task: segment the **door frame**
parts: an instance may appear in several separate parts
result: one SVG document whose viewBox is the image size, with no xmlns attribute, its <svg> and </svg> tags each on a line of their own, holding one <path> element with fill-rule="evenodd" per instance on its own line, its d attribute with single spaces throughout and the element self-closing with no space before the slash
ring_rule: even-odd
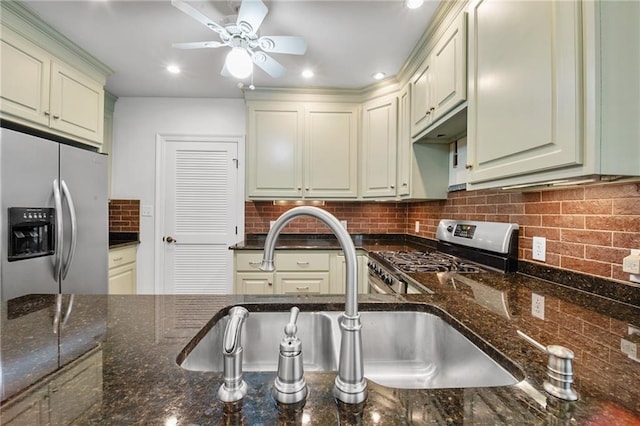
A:
<svg viewBox="0 0 640 426">
<path fill-rule="evenodd" d="M 238 186 L 236 204 L 238 215 L 238 232 L 236 240 L 230 244 L 238 243 L 244 240 L 245 224 L 245 208 L 244 204 L 245 196 L 245 137 L 241 135 L 196 135 L 174 134 L 156 134 L 156 145 L 155 149 L 156 159 L 155 175 L 154 232 L 153 238 L 154 244 L 154 294 L 165 294 L 165 287 L 163 270 L 164 258 L 164 244 L 162 240 L 162 234 L 164 227 L 164 212 L 163 207 L 165 203 L 164 195 L 166 187 L 164 164 L 166 158 L 165 154 L 167 142 L 237 143 L 237 166 L 238 174 L 237 178 Z"/>
</svg>

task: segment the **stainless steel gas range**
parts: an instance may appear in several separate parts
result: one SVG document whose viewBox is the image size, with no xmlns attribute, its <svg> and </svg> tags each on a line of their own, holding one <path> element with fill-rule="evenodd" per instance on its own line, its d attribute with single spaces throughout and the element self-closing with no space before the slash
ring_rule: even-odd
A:
<svg viewBox="0 0 640 426">
<path fill-rule="evenodd" d="M 369 271 L 369 293 L 422 293 L 430 291 L 407 275 L 413 273 L 456 273 L 469 274 L 480 273 L 490 270 L 504 272 L 513 272 L 517 270 L 518 247 L 518 224 L 505 223 L 450 220 L 441 220 L 436 231 L 437 244 L 435 248 L 403 251 L 380 251 L 370 253 L 368 265 Z"/>
</svg>

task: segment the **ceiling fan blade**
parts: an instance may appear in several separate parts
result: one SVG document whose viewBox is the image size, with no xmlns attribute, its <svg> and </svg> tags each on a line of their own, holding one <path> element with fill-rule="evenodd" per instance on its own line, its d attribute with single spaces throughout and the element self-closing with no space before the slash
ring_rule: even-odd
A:
<svg viewBox="0 0 640 426">
<path fill-rule="evenodd" d="M 238 12 L 237 24 L 241 30 L 249 34 L 253 34 L 257 31 L 268 12 L 268 9 L 264 3 L 260 0 L 243 0 Z"/>
<path fill-rule="evenodd" d="M 215 22 L 203 14 L 195 8 L 187 3 L 181 0 L 171 0 L 171 4 L 178 9 L 195 19 L 214 31 L 220 33 L 224 33 L 226 32 L 225 28 Z"/>
<path fill-rule="evenodd" d="M 267 52 L 288 54 L 301 55 L 305 54 L 307 47 L 306 41 L 303 37 L 295 36 L 265 36 L 258 39 L 258 44 L 261 49 Z"/>
<path fill-rule="evenodd" d="M 182 49 L 188 49 L 211 48 L 217 48 L 225 45 L 224 43 L 217 41 L 209 41 L 205 42 L 197 42 L 177 43 L 173 43 L 171 47 Z"/>
<path fill-rule="evenodd" d="M 286 68 L 282 66 L 279 62 L 263 52 L 253 52 L 252 59 L 254 63 L 262 69 L 273 78 L 278 78 L 285 74 Z"/>
</svg>

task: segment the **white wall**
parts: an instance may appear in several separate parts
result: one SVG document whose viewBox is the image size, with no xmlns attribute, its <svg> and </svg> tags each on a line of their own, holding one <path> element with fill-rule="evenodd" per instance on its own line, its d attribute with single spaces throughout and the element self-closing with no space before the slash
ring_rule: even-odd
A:
<svg viewBox="0 0 640 426">
<path fill-rule="evenodd" d="M 244 99 L 167 98 L 119 98 L 115 104 L 112 169 L 112 199 L 139 199 L 142 205 L 155 205 L 155 164 L 156 136 L 160 134 L 181 135 L 205 135 L 246 136 Z M 141 217 L 140 226 L 140 244 L 137 257 L 138 277 L 138 293 L 149 294 L 154 293 L 154 221 L 156 216 L 155 211 L 153 217 Z M 240 152 L 244 152 L 244 147 L 239 147 Z M 244 209 L 240 212 L 244 215 Z"/>
</svg>

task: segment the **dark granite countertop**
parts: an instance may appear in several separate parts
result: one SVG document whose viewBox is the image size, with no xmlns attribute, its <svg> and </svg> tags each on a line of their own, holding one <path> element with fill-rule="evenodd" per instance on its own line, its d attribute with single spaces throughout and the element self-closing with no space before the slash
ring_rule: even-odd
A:
<svg viewBox="0 0 640 426">
<path fill-rule="evenodd" d="M 409 250 L 419 248 L 435 247 L 435 240 L 416 237 L 406 234 L 356 234 L 351 235 L 355 248 L 370 251 L 399 250 Z M 276 241 L 276 250 L 292 249 L 321 250 L 340 249 L 339 243 L 336 237 L 331 234 L 281 234 Z M 249 234 L 243 242 L 229 248 L 233 250 L 263 250 L 266 237 L 266 234 Z"/>
<path fill-rule="evenodd" d="M 136 245 L 140 244 L 139 235 L 137 232 L 109 232 L 109 249 L 121 248 L 132 245 Z"/>
<path fill-rule="evenodd" d="M 522 275 L 493 273 L 464 275 L 444 274 L 418 274 L 412 277 L 431 289 L 435 294 L 398 296 L 362 295 L 360 310 L 422 310 L 438 314 L 495 358 L 506 357 L 522 368 L 526 380 L 514 386 L 482 388 L 403 390 L 386 388 L 369 380 L 369 397 L 363 407 L 337 407 L 330 393 L 336 373 L 305 373 L 310 392 L 304 409 L 278 411 L 268 392 L 276 373 L 245 373 L 249 391 L 239 411 L 232 412 L 215 398 L 222 374 L 182 370 L 175 361 L 193 336 L 201 337 L 203 327 L 214 324 L 231 306 L 241 304 L 251 311 L 286 310 L 295 304 L 303 311 L 343 310 L 343 296 L 264 296 L 202 295 L 76 296 L 68 322 L 55 335 L 50 331 L 54 300 L 51 296 L 33 296 L 29 302 L 2 304 L 2 424 L 16 407 L 48 388 L 52 396 L 46 400 L 51 413 L 79 415 L 79 424 L 240 424 L 244 425 L 301 424 L 480 424 L 638 424 L 640 417 L 640 365 L 620 352 L 620 339 L 626 335 L 628 324 L 640 325 L 640 308 Z M 546 357 L 516 335 L 517 328 L 546 344 L 563 344 L 575 351 L 575 387 L 581 398 L 573 403 L 559 401 L 541 391 L 545 373 Z M 89 355 L 98 360 L 97 377 L 72 381 L 61 397 L 53 383 L 68 366 L 82 361 Z M 531 297 L 534 292 L 545 297 L 545 320 L 531 316 Z M 96 401 L 91 408 L 79 408 L 81 400 Z M 64 307 L 69 305 L 70 295 L 63 296 Z"/>
</svg>

